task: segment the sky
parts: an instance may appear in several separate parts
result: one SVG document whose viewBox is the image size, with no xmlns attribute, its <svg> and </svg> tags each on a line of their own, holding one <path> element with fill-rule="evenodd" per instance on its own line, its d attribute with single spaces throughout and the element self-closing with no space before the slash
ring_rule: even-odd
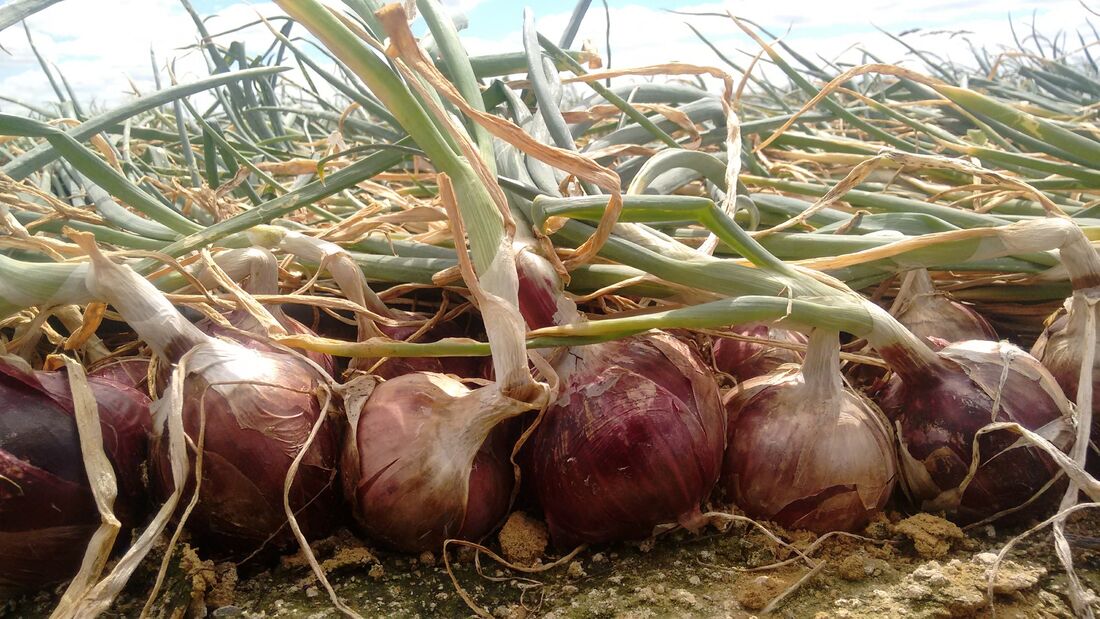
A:
<svg viewBox="0 0 1100 619">
<path fill-rule="evenodd" d="M 1012 45 L 1011 21 L 1021 39 L 1030 35 L 1033 19 L 1038 33 L 1050 36 L 1062 29 L 1075 42 L 1077 30 L 1091 34 L 1085 20 L 1091 16 L 1079 0 L 850 0 L 842 3 L 819 0 L 728 0 L 721 2 L 670 0 L 609 0 L 613 67 L 643 66 L 672 60 L 719 66 L 720 60 L 684 24 L 689 20 L 723 51 L 741 65 L 759 49 L 726 18 L 682 16 L 667 11 L 730 13 L 756 21 L 804 55 L 860 62 L 855 48 L 861 45 L 884 61 L 919 68 L 919 63 L 901 46 L 877 29 L 901 35 L 915 46 L 965 62 L 970 59 L 967 40 L 994 51 Z M 56 65 L 82 101 L 114 106 L 132 97 L 135 88 L 144 93 L 154 89 L 150 49 L 155 54 L 162 79 L 167 80 L 165 65 L 172 61 L 179 82 L 206 76 L 206 62 L 192 47 L 196 41 L 195 28 L 177 0 L 64 0 L 26 20 L 35 44 L 48 61 Z M 532 9 L 539 31 L 556 40 L 567 22 L 574 2 L 545 0 L 443 0 L 448 9 L 466 16 L 468 23 L 462 38 L 472 55 L 522 50 L 520 34 L 524 5 Z M 0 32 L 0 97 L 12 97 L 35 105 L 57 100 L 31 51 L 23 28 L 17 25 Z M 281 14 L 272 2 L 228 0 L 192 0 L 213 34 L 256 20 L 257 13 L 268 16 Z M 588 41 L 603 53 L 607 20 L 601 0 L 594 0 L 578 36 L 578 42 Z M 250 52 L 261 52 L 272 38 L 262 25 L 220 37 L 221 44 L 240 39 Z M 0 99 L 0 110 L 18 113 L 21 107 Z M 1100 13 L 1100 0 L 1083 0 L 1087 6 Z"/>
</svg>

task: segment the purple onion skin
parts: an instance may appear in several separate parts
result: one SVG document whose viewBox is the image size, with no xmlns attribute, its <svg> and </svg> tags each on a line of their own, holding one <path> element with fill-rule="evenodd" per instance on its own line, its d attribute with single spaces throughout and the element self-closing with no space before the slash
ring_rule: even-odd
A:
<svg viewBox="0 0 1100 619">
<path fill-rule="evenodd" d="M 477 499 L 469 502 L 461 534 L 468 539 L 481 539 L 493 531 L 508 514 L 513 488 L 515 484 L 515 471 L 511 461 L 512 448 L 517 438 L 510 423 L 506 422 L 493 430 L 475 458 L 470 477 L 470 496 Z"/>
<path fill-rule="evenodd" d="M 566 549 L 580 543 L 596 543 L 647 538 L 658 525 L 678 522 L 691 529 L 701 525 L 700 505 L 709 495 L 719 475 L 726 438 L 726 419 L 713 376 L 683 343 L 663 333 L 638 336 L 604 344 L 572 348 L 575 367 L 566 373 L 559 367 L 563 382 L 559 399 L 549 406 L 527 449 L 532 484 L 541 503 L 554 545 Z"/>
<path fill-rule="evenodd" d="M 422 466 L 430 466 L 436 453 L 420 451 L 417 447 L 429 450 L 437 449 L 429 434 L 441 431 L 435 416 L 449 413 L 438 409 L 444 400 L 433 384 L 426 384 L 424 373 L 413 373 L 391 379 L 376 387 L 357 424 L 358 446 L 346 441 L 342 463 L 344 491 L 357 522 L 367 535 L 393 549 L 407 552 L 436 551 L 447 538 L 479 540 L 499 524 L 507 514 L 514 484 L 514 473 L 510 458 L 515 435 L 507 421 L 494 428 L 476 453 L 469 474 L 466 496 L 449 486 L 423 489 L 435 480 L 429 471 L 417 470 Z"/>
<path fill-rule="evenodd" d="M 892 492 L 897 476 L 893 436 L 880 415 L 865 398 L 848 389 L 824 401 L 810 392 L 800 372 L 785 375 L 770 375 L 746 382 L 741 393 L 730 402 L 728 444 L 720 487 L 748 516 L 775 522 L 789 529 L 805 529 L 820 534 L 836 531 L 859 532 L 883 509 Z"/>
<path fill-rule="evenodd" d="M 189 374 L 184 389 L 183 425 L 191 441 L 197 444 L 201 417 L 206 417 L 200 498 L 186 525 L 196 541 L 210 555 L 286 550 L 296 545 L 283 508 L 283 484 L 290 466 L 321 413 L 316 372 L 294 357 L 256 347 L 230 359 L 217 361 L 202 374 Z M 340 448 L 340 425 L 330 418 L 322 426 L 302 462 L 290 490 L 290 505 L 307 540 L 328 535 L 340 521 L 340 501 L 336 474 Z M 164 500 L 174 489 L 168 455 L 168 442 L 160 435 L 153 435 L 150 477 L 155 493 Z M 208 385 L 233 379 L 240 373 L 261 384 L 245 385 L 228 397 Z M 193 474 L 185 489 L 183 505 L 189 501 L 194 485 Z"/>
<path fill-rule="evenodd" d="M 955 496 L 967 475 L 972 458 L 972 442 L 978 430 L 992 421 L 993 399 L 972 377 L 995 389 L 1001 382 L 1003 366 L 1000 351 L 1010 352 L 1026 371 L 1012 366 L 1004 379 L 996 421 L 1012 421 L 1032 430 L 1063 420 L 1069 427 L 1065 410 L 1051 393 L 1044 391 L 1036 377 L 1046 373 L 1035 359 L 1006 342 L 955 342 L 938 353 L 944 364 L 932 372 L 892 377 L 876 400 L 898 429 L 902 478 L 910 496 L 925 510 L 945 510 L 951 520 L 963 525 L 982 521 L 1013 508 L 1020 507 L 1043 490 L 1059 471 L 1051 459 L 1037 448 L 1025 447 L 998 453 L 1017 441 L 1018 436 L 1007 431 L 988 432 L 977 439 L 981 458 L 976 474 L 960 495 Z M 898 351 L 881 350 L 888 362 Z M 1054 493 L 1050 492 L 1034 505 L 1043 506 Z M 976 347 L 989 354 L 968 354 L 967 349 Z M 1055 442 L 1062 449 L 1068 449 L 1068 444 Z"/>
<path fill-rule="evenodd" d="M 742 381 L 767 374 L 784 364 L 800 364 L 804 356 L 799 351 L 729 338 L 716 338 L 713 348 L 713 354 L 716 369 Z M 768 338 L 803 345 L 807 345 L 807 338 L 801 332 L 771 327 L 765 324 L 756 323 L 733 327 L 729 330 L 735 334 L 759 338 Z"/>
<path fill-rule="evenodd" d="M 73 576 L 79 568 L 88 542 L 100 523 L 83 464 L 67 378 L 63 372 L 36 372 L 33 376 L 0 361 L 0 597 L 32 591 Z M 145 462 L 147 438 L 151 424 L 147 397 L 138 391 L 102 378 L 90 377 L 88 381 L 98 405 L 104 449 L 115 470 L 119 490 L 113 510 L 126 530 L 142 520 L 146 505 L 141 480 L 141 464 Z"/>
</svg>

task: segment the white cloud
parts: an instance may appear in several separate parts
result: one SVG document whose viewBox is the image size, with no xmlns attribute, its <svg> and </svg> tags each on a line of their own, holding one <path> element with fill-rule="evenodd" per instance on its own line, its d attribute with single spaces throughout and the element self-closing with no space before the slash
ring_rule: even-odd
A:
<svg viewBox="0 0 1100 619">
<path fill-rule="evenodd" d="M 441 3 L 450 14 L 468 14 L 479 6 L 485 3 L 487 0 L 442 0 Z"/>
<path fill-rule="evenodd" d="M 1050 35 L 1065 28 L 1076 41 L 1075 29 L 1085 27 L 1086 12 L 1076 0 L 929 0 L 921 3 L 904 0 L 851 0 L 841 3 L 812 0 L 730 0 L 726 2 L 676 7 L 682 13 L 723 13 L 729 11 L 760 24 L 804 56 L 820 64 L 819 57 L 856 64 L 867 62 L 856 48 L 861 46 L 886 62 L 920 66 L 914 56 L 901 45 L 875 29 L 875 25 L 895 35 L 919 26 L 920 30 L 904 37 L 913 46 L 965 64 L 974 64 L 967 39 L 995 53 L 1004 47 L 1014 48 L 1007 14 L 1011 13 L 1020 38 L 1030 33 L 1031 12 L 1038 10 L 1037 31 Z M 732 60 L 744 67 L 760 49 L 726 17 L 695 17 L 629 4 L 610 9 L 612 64 L 616 67 L 634 67 L 671 61 L 718 66 L 732 72 L 684 23 L 689 21 Z M 590 41 L 604 53 L 606 20 L 603 8 L 594 1 L 578 34 L 578 41 Z M 507 36 L 466 40 L 473 53 L 492 53 L 523 49 L 519 23 Z M 565 28 L 570 12 L 565 11 L 536 16 L 538 30 L 553 39 Z"/>
<path fill-rule="evenodd" d="M 27 20 L 36 46 L 48 61 L 55 64 L 84 102 L 92 100 L 100 104 L 117 104 L 133 93 L 128 78 L 144 93 L 154 89 L 150 49 L 155 51 L 163 83 L 169 82 L 164 66 L 174 60 L 177 79 L 182 82 L 208 76 L 206 62 L 195 49 L 186 49 L 199 41 L 195 26 L 176 0 L 120 0 L 109 2 L 98 0 L 68 0 L 43 10 Z M 32 103 L 55 102 L 56 98 L 26 40 L 23 28 L 14 25 L 0 33 L 0 44 L 9 54 L 0 51 L 0 92 Z M 265 15 L 278 14 L 271 3 L 235 4 L 206 23 L 212 34 L 255 20 L 258 11 Z M 261 51 L 272 39 L 263 25 L 232 34 L 230 40 L 244 40 L 249 53 Z"/>
<path fill-rule="evenodd" d="M 731 0 L 676 8 L 690 12 L 732 12 L 760 23 L 811 59 L 834 58 L 846 50 L 845 61 L 861 62 L 851 46 L 860 44 L 887 62 L 904 62 L 917 67 L 910 53 L 871 25 L 896 33 L 917 26 L 925 30 L 906 36 L 915 46 L 968 63 L 972 60 L 964 37 L 927 33 L 931 30 L 965 30 L 976 45 L 994 48 L 1013 45 L 1006 15 L 1011 11 L 1021 37 L 1030 33 L 1030 12 L 1038 10 L 1038 32 L 1047 33 L 1066 28 L 1075 42 L 1074 29 L 1084 25 L 1085 11 L 1076 0 L 926 0 L 851 0 L 841 3 L 818 0 Z M 66 0 L 28 19 L 38 47 L 50 61 L 55 62 L 84 101 L 93 98 L 101 104 L 118 104 L 131 91 L 127 76 L 144 92 L 153 88 L 148 49 L 155 49 L 160 66 L 175 57 L 178 79 L 185 81 L 208 75 L 203 55 L 187 47 L 196 44 L 196 28 L 176 0 Z M 689 20 L 731 58 L 743 65 L 760 50 L 726 18 L 684 16 L 613 0 L 611 12 L 612 61 L 615 67 L 641 66 L 674 60 L 720 66 L 720 61 L 683 23 Z M 18 26 L 0 32 L 0 44 L 10 55 L 0 51 L 0 92 L 37 104 L 56 100 Z M 272 3 L 238 3 L 220 11 L 218 16 L 207 20 L 207 29 L 215 33 L 255 20 L 257 12 L 270 16 L 280 13 Z M 505 36 L 491 38 L 468 36 L 462 38 L 472 54 L 522 50 L 518 8 L 507 3 L 507 12 L 516 14 L 514 28 Z M 594 1 L 577 37 L 604 49 L 605 16 L 601 3 Z M 261 24 L 226 36 L 220 41 L 243 40 L 250 54 L 263 51 L 272 38 Z M 536 16 L 539 30 L 555 40 L 569 18 L 571 1 L 558 13 Z M 472 14 L 472 20 L 492 7 L 488 0 L 443 0 L 448 9 Z M 15 107 L 0 101 L 0 109 L 12 111 Z"/>
</svg>

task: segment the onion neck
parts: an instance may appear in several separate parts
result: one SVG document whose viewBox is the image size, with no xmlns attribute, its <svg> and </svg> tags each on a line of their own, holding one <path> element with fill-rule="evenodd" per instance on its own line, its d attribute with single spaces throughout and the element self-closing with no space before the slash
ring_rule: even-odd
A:
<svg viewBox="0 0 1100 619">
<path fill-rule="evenodd" d="M 1030 252 L 1045 251 L 1056 248 L 1059 253 L 1059 261 L 1066 271 L 1074 290 L 1087 291 L 1093 295 L 1100 293 L 1100 258 L 1082 229 L 1073 220 L 1052 217 L 1042 219 L 1025 221 L 1001 227 L 955 232 L 956 236 L 963 234 L 972 235 L 980 234 L 982 238 L 969 260 L 980 260 Z"/>
<path fill-rule="evenodd" d="M 550 261 L 539 252 L 536 240 L 530 231 L 522 223 L 516 227 L 513 244 L 519 288 L 519 309 L 529 329 L 536 329 L 550 326 L 575 324 L 584 320 L 577 308 L 576 304 L 564 294 L 563 282 Z"/>
<path fill-rule="evenodd" d="M 99 250 L 91 234 L 70 232 L 70 236 L 91 256 L 91 266 L 86 275 L 86 286 L 94 296 L 110 304 L 148 345 L 163 359 L 174 364 L 189 350 L 211 339 L 180 314 L 158 289 L 128 266 L 115 264 Z"/>
<path fill-rule="evenodd" d="M 830 329 L 814 328 L 810 334 L 808 346 L 801 370 L 802 375 L 811 397 L 818 401 L 830 400 L 838 396 L 843 390 L 839 361 L 839 332 Z"/>
<path fill-rule="evenodd" d="M 334 243 L 293 231 L 269 225 L 255 227 L 249 230 L 249 238 L 255 244 L 266 247 L 275 247 L 292 254 L 302 260 L 317 263 L 319 268 L 327 269 L 347 299 L 367 309 L 377 315 L 387 318 L 399 318 L 369 286 L 361 268 L 357 265 L 348 252 Z M 371 319 L 357 312 L 356 316 L 360 340 L 383 335 Z"/>
<path fill-rule="evenodd" d="M 926 268 L 916 268 L 905 273 L 898 294 L 890 308 L 890 314 L 898 316 L 907 305 L 922 296 L 935 295 L 936 291 Z"/>
<path fill-rule="evenodd" d="M 90 266 L 86 264 L 58 263 L 45 262 L 41 263 L 25 262 L 0 254 L 0 318 L 5 318 L 21 310 L 37 305 L 49 306 L 61 304 L 84 304 L 92 300 L 93 296 L 87 288 L 85 279 Z"/>
<path fill-rule="evenodd" d="M 278 264 L 275 256 L 268 248 L 254 248 L 245 249 L 245 256 L 248 267 L 248 284 L 244 289 L 251 294 L 272 295 L 278 294 L 279 290 L 278 273 Z"/>
<path fill-rule="evenodd" d="M 1074 223 L 1069 223 L 1068 227 L 1063 224 L 1065 231 L 1065 240 L 1059 249 L 1059 257 L 1066 268 L 1072 285 L 1075 291 L 1088 291 L 1087 296 L 1095 296 L 1100 290 L 1100 258 L 1091 243 L 1080 228 Z"/>
<path fill-rule="evenodd" d="M 939 380 L 940 374 L 948 370 L 947 363 L 920 339 L 906 328 L 887 312 L 871 301 L 863 301 L 865 310 L 870 314 L 873 324 L 871 331 L 866 334 L 866 338 L 892 370 L 899 374 L 904 382 L 912 385 L 929 384 Z"/>
</svg>

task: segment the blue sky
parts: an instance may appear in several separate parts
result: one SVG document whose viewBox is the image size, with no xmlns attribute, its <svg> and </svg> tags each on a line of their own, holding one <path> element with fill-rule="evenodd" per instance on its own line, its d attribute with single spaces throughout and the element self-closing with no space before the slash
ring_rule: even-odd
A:
<svg viewBox="0 0 1100 619">
<path fill-rule="evenodd" d="M 613 59 L 615 67 L 638 66 L 675 60 L 700 64 L 718 64 L 716 57 L 684 26 L 685 17 L 662 12 L 661 8 L 734 13 L 758 21 L 809 57 L 841 58 L 859 62 L 849 48 L 861 44 L 886 61 L 916 66 L 909 52 L 875 29 L 875 25 L 896 33 L 912 28 L 923 29 L 907 37 L 916 45 L 964 61 L 970 57 L 964 37 L 933 32 L 939 30 L 965 30 L 969 39 L 992 50 L 1011 44 L 1008 16 L 1011 11 L 1019 32 L 1027 32 L 1033 11 L 1041 33 L 1083 26 L 1087 13 L 1077 0 L 847 0 L 841 3 L 818 0 L 693 0 L 610 0 Z M 143 92 L 153 88 L 149 52 L 153 48 L 163 75 L 165 62 L 174 59 L 179 80 L 195 79 L 207 73 L 202 56 L 185 48 L 195 43 L 195 30 L 177 0 L 64 0 L 28 20 L 39 49 L 59 67 L 80 97 L 114 105 L 132 95 L 133 85 Z M 519 50 L 523 6 L 532 7 L 540 31 L 557 39 L 574 3 L 548 0 L 442 0 L 448 7 L 464 11 L 470 24 L 462 36 L 472 54 Z M 34 103 L 55 99 L 26 42 L 22 29 L 16 25 L 0 33 L 0 73 L 0 93 Z M 254 20 L 257 12 L 274 16 L 280 11 L 268 1 L 194 0 L 195 7 L 204 15 L 217 14 L 207 24 L 215 32 Z M 725 52 L 742 59 L 759 51 L 727 19 L 695 18 L 691 21 Z M 594 0 L 578 37 L 578 43 L 588 41 L 603 51 L 605 22 L 602 2 Z M 261 25 L 221 41 L 244 40 L 249 51 L 264 49 L 272 38 Z M 1085 0 L 1092 7 L 1100 10 L 1100 0 Z M 0 101 L 0 109 L 12 111 L 12 104 Z"/>
</svg>

